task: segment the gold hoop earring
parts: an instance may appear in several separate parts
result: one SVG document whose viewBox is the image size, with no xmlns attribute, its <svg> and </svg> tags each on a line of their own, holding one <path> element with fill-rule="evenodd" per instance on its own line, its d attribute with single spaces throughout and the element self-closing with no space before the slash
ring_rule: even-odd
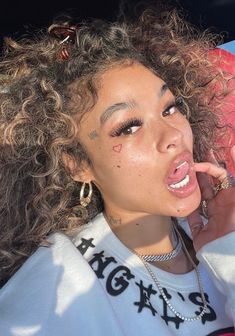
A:
<svg viewBox="0 0 235 336">
<path fill-rule="evenodd" d="M 91 182 L 85 183 L 87 182 L 83 182 L 80 192 L 80 202 L 81 206 L 85 207 L 90 203 L 92 196 L 93 191 Z M 85 189 L 87 183 L 89 188 L 88 195 L 86 197 L 84 196 L 85 192 Z"/>
</svg>

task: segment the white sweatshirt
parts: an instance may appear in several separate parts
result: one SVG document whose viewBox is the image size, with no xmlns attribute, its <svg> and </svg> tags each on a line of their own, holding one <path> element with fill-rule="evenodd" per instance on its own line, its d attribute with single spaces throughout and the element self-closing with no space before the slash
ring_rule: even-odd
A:
<svg viewBox="0 0 235 336">
<path fill-rule="evenodd" d="M 0 291 L 0 336 L 118 336 L 122 335 L 135 336 L 156 336 L 178 335 L 182 336 L 191 335 L 201 336 L 210 335 L 234 335 L 235 303 L 235 232 L 206 245 L 198 254 L 200 261 L 198 268 L 200 272 L 204 291 L 208 304 L 206 313 L 201 320 L 190 322 L 185 322 L 176 317 L 167 307 L 158 290 L 139 258 L 128 250 L 111 231 L 102 214 L 100 214 L 80 231 L 73 241 L 63 234 L 55 234 L 49 238 L 53 243 L 51 247 L 40 247 L 24 264 Z M 194 316 L 200 314 L 202 303 L 195 271 L 180 275 L 172 274 L 151 266 L 172 305 L 184 316 Z"/>
</svg>

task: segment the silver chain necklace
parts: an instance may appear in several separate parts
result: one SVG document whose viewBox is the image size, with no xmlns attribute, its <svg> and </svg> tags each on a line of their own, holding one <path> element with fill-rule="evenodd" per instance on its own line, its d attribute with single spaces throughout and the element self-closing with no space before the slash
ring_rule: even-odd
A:
<svg viewBox="0 0 235 336">
<path fill-rule="evenodd" d="M 203 302 L 203 306 L 202 310 L 198 315 L 190 317 L 183 316 L 180 312 L 178 312 L 170 302 L 166 296 L 162 287 L 159 281 L 151 269 L 149 264 L 142 257 L 142 256 L 137 253 L 138 252 L 133 251 L 139 258 L 142 262 L 153 281 L 156 286 L 161 294 L 168 307 L 175 315 L 176 316 L 180 318 L 181 320 L 190 322 L 198 320 L 200 320 L 206 312 L 207 308 L 207 303 L 205 297 L 201 279 L 199 271 L 196 265 L 192 259 L 189 253 L 179 232 L 177 228 L 175 228 L 179 240 L 180 240 L 184 250 L 187 256 L 195 270 L 198 282 L 198 284 L 202 301 Z"/>
<path fill-rule="evenodd" d="M 164 254 L 152 255 L 140 255 L 141 259 L 147 262 L 155 262 L 166 261 L 170 260 L 174 258 L 179 254 L 182 249 L 182 245 L 181 238 L 180 240 L 178 235 L 177 235 L 175 230 L 174 229 L 174 233 L 175 235 L 177 240 L 175 248 L 170 252 Z"/>
</svg>

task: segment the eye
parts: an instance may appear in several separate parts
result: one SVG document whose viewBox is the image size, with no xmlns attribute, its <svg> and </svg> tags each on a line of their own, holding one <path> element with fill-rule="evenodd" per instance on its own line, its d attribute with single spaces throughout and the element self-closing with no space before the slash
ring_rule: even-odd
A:
<svg viewBox="0 0 235 336">
<path fill-rule="evenodd" d="M 162 114 L 164 117 L 167 116 L 174 114 L 176 111 L 176 106 L 175 105 L 171 105 L 171 106 L 167 108 L 167 109 L 162 112 Z"/>
<path fill-rule="evenodd" d="M 162 112 L 162 116 L 168 116 L 174 114 L 175 112 L 179 112 L 179 108 L 183 105 L 183 98 L 181 97 L 177 97 L 179 98 L 175 98 L 177 99 L 172 103 Z"/>
<path fill-rule="evenodd" d="M 130 135 L 136 133 L 140 127 L 141 127 L 143 123 L 142 120 L 138 119 L 132 119 L 130 120 L 129 120 L 120 124 L 116 129 L 112 131 L 110 135 L 113 137 L 125 135 Z"/>
</svg>

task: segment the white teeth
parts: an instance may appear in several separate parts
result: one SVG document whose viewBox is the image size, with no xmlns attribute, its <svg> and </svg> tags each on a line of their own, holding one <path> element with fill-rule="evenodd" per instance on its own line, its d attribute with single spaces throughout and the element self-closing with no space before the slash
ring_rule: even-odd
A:
<svg viewBox="0 0 235 336">
<path fill-rule="evenodd" d="M 174 189 L 178 189 L 185 186 L 189 183 L 189 175 L 187 174 L 184 179 L 179 182 L 175 184 L 170 184 L 170 187 Z"/>
</svg>

